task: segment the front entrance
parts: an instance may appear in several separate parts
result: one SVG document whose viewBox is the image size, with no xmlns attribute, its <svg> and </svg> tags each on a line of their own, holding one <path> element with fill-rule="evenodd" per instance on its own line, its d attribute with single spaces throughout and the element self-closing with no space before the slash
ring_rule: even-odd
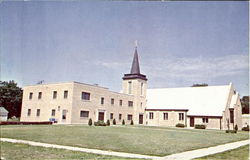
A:
<svg viewBox="0 0 250 160">
<path fill-rule="evenodd" d="M 104 121 L 104 112 L 99 112 L 98 116 L 98 120 L 103 121 Z"/>
<path fill-rule="evenodd" d="M 139 117 L 139 124 L 143 124 L 143 114 L 140 114 Z"/>
<path fill-rule="evenodd" d="M 194 117 L 190 117 L 190 127 L 194 127 Z"/>
</svg>

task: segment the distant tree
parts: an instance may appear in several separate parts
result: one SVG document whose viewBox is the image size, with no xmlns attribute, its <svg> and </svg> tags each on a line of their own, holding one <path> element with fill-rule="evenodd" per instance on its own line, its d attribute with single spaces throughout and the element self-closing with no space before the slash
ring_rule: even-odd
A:
<svg viewBox="0 0 250 160">
<path fill-rule="evenodd" d="M 243 96 L 241 100 L 242 110 L 242 114 L 249 114 L 249 96 Z"/>
<path fill-rule="evenodd" d="M 92 119 L 90 118 L 88 122 L 88 125 L 91 126 L 92 126 Z"/>
<path fill-rule="evenodd" d="M 116 125 L 116 121 L 117 120 L 113 119 L 113 125 Z"/>
<path fill-rule="evenodd" d="M 194 84 L 190 87 L 204 87 L 209 85 L 205 83 L 204 83 L 200 84 Z"/>
<path fill-rule="evenodd" d="M 16 85 L 18 84 L 13 81 L 15 80 L 12 80 L 8 82 L 6 81 L 0 81 L 0 106 L 4 107 L 9 112 L 8 117 L 9 118 L 14 117 L 12 116 L 19 117 L 20 117 L 21 112 L 22 96 L 23 92 L 21 88 Z"/>
</svg>

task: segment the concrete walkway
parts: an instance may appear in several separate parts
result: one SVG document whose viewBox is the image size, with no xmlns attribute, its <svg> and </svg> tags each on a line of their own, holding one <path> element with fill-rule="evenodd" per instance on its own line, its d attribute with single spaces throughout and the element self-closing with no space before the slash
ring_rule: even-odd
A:
<svg viewBox="0 0 250 160">
<path fill-rule="evenodd" d="M 21 143 L 30 145 L 35 146 L 46 147 L 50 148 L 65 149 L 69 150 L 76 151 L 91 153 L 97 154 L 114 156 L 130 158 L 152 159 L 163 160 L 188 160 L 205 156 L 222 152 L 229 150 L 235 149 L 242 146 L 249 144 L 249 140 L 240 141 L 217 146 L 189 151 L 170 155 L 163 157 L 152 156 L 144 155 L 129 153 L 120 152 L 106 151 L 96 149 L 92 149 L 76 147 L 67 146 L 51 144 L 38 142 L 23 140 L 12 139 L 6 138 L 0 138 L 0 141 L 6 142 L 17 143 Z"/>
</svg>

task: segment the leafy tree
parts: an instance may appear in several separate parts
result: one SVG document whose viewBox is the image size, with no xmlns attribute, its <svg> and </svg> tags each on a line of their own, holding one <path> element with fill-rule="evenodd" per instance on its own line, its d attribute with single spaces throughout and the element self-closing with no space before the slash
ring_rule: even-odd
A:
<svg viewBox="0 0 250 160">
<path fill-rule="evenodd" d="M 249 114 L 249 96 L 243 96 L 241 100 L 242 110 L 242 114 Z"/>
<path fill-rule="evenodd" d="M 0 81 L 0 106 L 4 107 L 9 112 L 8 117 L 9 118 L 14 116 L 16 117 L 20 117 L 21 112 L 22 96 L 23 92 L 21 88 L 16 85 L 18 84 L 13 81 L 15 80 L 12 80 L 8 82 L 6 81 Z"/>
</svg>

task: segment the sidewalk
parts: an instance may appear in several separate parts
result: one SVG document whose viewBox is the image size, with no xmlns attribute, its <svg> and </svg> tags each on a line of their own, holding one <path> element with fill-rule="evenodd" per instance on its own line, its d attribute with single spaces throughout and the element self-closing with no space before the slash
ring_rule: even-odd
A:
<svg viewBox="0 0 250 160">
<path fill-rule="evenodd" d="M 67 146 L 52 144 L 36 142 L 24 140 L 11 139 L 7 138 L 0 138 L 0 141 L 7 142 L 28 144 L 34 146 L 46 147 L 51 148 L 64 149 L 68 150 L 84 152 L 97 154 L 114 156 L 130 158 L 150 159 L 165 160 L 188 160 L 205 156 L 222 152 L 229 150 L 235 149 L 242 146 L 249 144 L 249 140 L 245 140 L 226 144 L 220 145 L 213 147 L 206 148 L 189 151 L 170 155 L 162 157 L 152 156 L 138 154 L 119 152 L 109 151 L 105 151 L 96 149 L 92 149 L 76 147 Z"/>
</svg>

